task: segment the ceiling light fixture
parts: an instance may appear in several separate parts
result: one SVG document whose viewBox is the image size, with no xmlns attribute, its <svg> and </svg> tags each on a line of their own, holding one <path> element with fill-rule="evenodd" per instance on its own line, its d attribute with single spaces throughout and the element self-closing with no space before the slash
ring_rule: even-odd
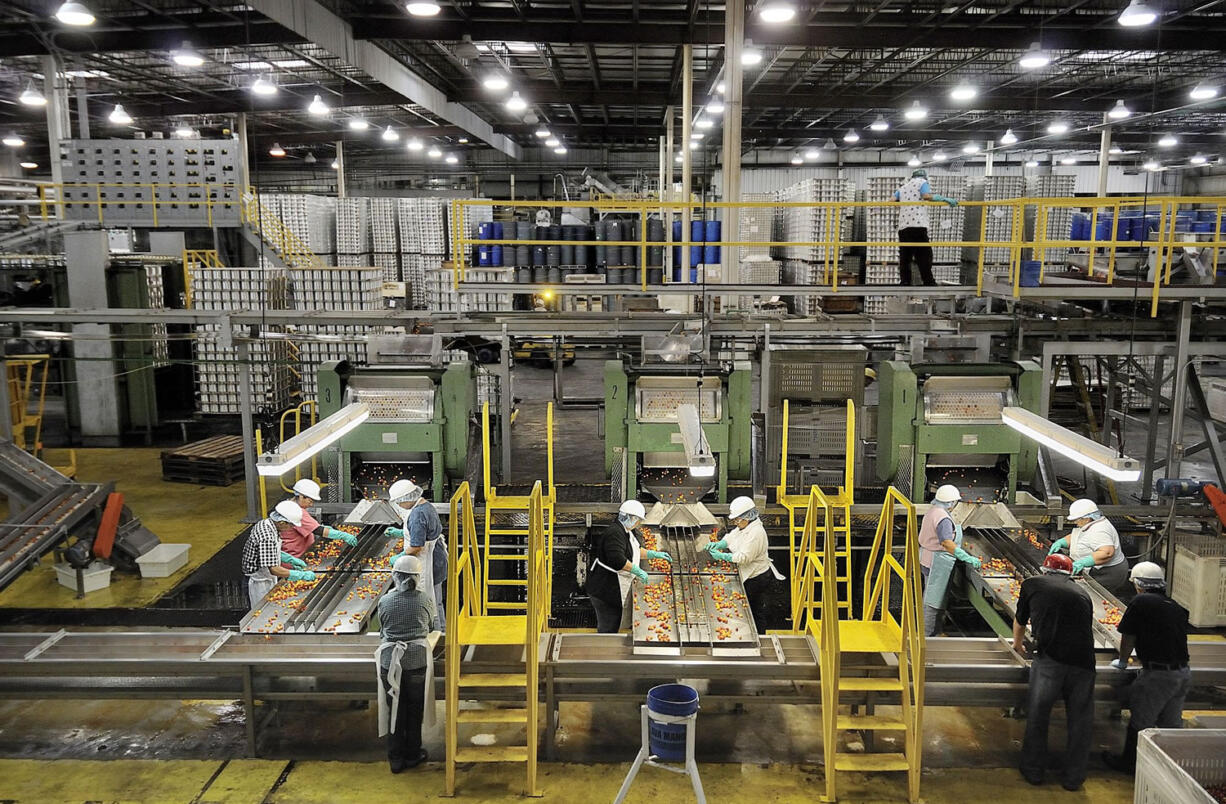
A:
<svg viewBox="0 0 1226 804">
<path fill-rule="evenodd" d="M 1209 100 L 1217 97 L 1220 91 L 1218 87 L 1210 84 L 1199 83 L 1189 91 L 1189 95 L 1191 99 L 1196 101 Z"/>
<path fill-rule="evenodd" d="M 937 162 L 942 162 L 947 159 L 947 155 L 941 150 L 937 150 L 933 155 L 933 160 Z"/>
<path fill-rule="evenodd" d="M 961 150 L 963 154 L 970 155 L 980 152 L 980 147 L 977 143 L 972 141 L 965 144 Z"/>
<path fill-rule="evenodd" d="M 762 62 L 763 58 L 762 52 L 753 46 L 752 41 L 747 39 L 744 45 L 741 56 L 741 63 L 743 67 L 751 67 L 756 66 Z"/>
<path fill-rule="evenodd" d="M 698 150 L 701 146 L 701 142 L 696 140 L 692 140 L 689 144 L 689 150 Z"/>
<path fill-rule="evenodd" d="M 909 107 L 904 111 L 904 117 L 908 120 L 913 121 L 925 119 L 928 115 L 928 110 L 917 100 Z"/>
<path fill-rule="evenodd" d="M 1063 135 L 1069 131 L 1069 125 L 1066 121 L 1058 120 L 1052 122 L 1048 125 L 1046 130 L 1049 135 Z"/>
<path fill-rule="evenodd" d="M 678 163 L 683 163 L 684 159 L 683 155 L 679 153 L 675 157 L 674 161 Z"/>
<path fill-rule="evenodd" d="M 1120 14 L 1117 20 L 1120 25 L 1127 27 L 1140 27 L 1152 24 L 1157 18 L 1157 13 L 1142 0 L 1130 0 L 1129 4 Z"/>
<path fill-rule="evenodd" d="M 552 137 L 550 130 L 546 127 L 543 126 L 534 133 L 537 138 L 546 139 Z"/>
<path fill-rule="evenodd" d="M 1024 408 L 1012 406 L 1002 408 L 1002 421 L 1011 428 L 1056 452 L 1116 482 L 1138 481 L 1141 473 L 1141 466 L 1137 460 L 1117 454 L 1109 447 L 1076 433 Z"/>
<path fill-rule="evenodd" d="M 95 17 L 89 9 L 82 3 L 71 0 L 61 5 L 55 14 L 55 18 L 63 24 L 73 26 L 89 26 L 95 23 Z"/>
<path fill-rule="evenodd" d="M 446 164 L 457 164 L 459 160 L 455 154 L 448 154 L 445 159 Z"/>
<path fill-rule="evenodd" d="M 359 117 L 353 117 L 348 122 L 348 126 L 350 130 L 357 131 L 364 131 L 369 129 L 370 123 L 365 118 Z"/>
<path fill-rule="evenodd" d="M 705 132 L 701 131 L 692 131 L 690 137 L 693 140 L 699 140 L 705 138 Z"/>
<path fill-rule="evenodd" d="M 1042 49 L 1039 42 L 1035 40 L 1022 55 L 1019 60 L 1019 65 L 1022 69 L 1029 70 L 1039 69 L 1049 64 L 1051 60 L 1049 54 Z"/>
<path fill-rule="evenodd" d="M 696 128 L 703 129 L 711 129 L 714 125 L 714 121 L 708 118 L 698 118 L 694 124 Z"/>
<path fill-rule="evenodd" d="M 819 159 L 821 155 L 821 151 L 817 147 L 810 146 L 804 153 L 804 159 L 808 161 L 815 161 Z"/>
<path fill-rule="evenodd" d="M 334 159 L 330 165 L 331 169 L 335 170 L 339 170 L 340 166 L 339 161 Z"/>
<path fill-rule="evenodd" d="M 889 122 L 885 119 L 883 115 L 879 114 L 869 127 L 873 131 L 880 132 L 888 130 L 890 126 Z"/>
<path fill-rule="evenodd" d="M 326 116 L 330 111 L 330 107 L 322 100 L 320 95 L 315 94 L 307 109 L 312 116 Z"/>
<path fill-rule="evenodd" d="M 391 125 L 388 125 L 382 133 L 381 137 L 384 141 L 391 142 L 397 141 L 400 135 L 393 129 Z"/>
<path fill-rule="evenodd" d="M 1073 155 L 1068 155 L 1060 159 L 1060 164 L 1065 165 L 1075 165 L 1077 162 L 1077 158 Z"/>
<path fill-rule="evenodd" d="M 832 151 L 837 149 L 837 146 L 835 142 L 832 138 L 828 138 L 824 144 L 822 149 Z"/>
<path fill-rule="evenodd" d="M 999 138 L 999 143 L 1006 146 L 1014 144 L 1018 141 L 1018 139 L 1011 129 L 1007 129 L 1005 133 Z"/>
<path fill-rule="evenodd" d="M 1024 163 L 1026 168 L 1035 168 L 1039 166 L 1039 162 L 1034 159 L 1029 159 Z"/>
<path fill-rule="evenodd" d="M 1130 117 L 1132 113 L 1129 107 L 1120 98 L 1108 113 L 1109 118 L 1118 120 Z"/>
<path fill-rule="evenodd" d="M 716 92 L 720 94 L 725 94 L 726 87 L 724 82 L 719 82 L 716 86 Z"/>
<path fill-rule="evenodd" d="M 861 138 L 853 127 L 845 133 L 843 137 L 843 141 L 850 144 L 858 142 Z"/>
<path fill-rule="evenodd" d="M 431 0 L 412 0 L 406 4 L 406 9 L 410 15 L 421 17 L 433 17 L 440 13 L 441 7 L 438 3 Z"/>
<path fill-rule="evenodd" d="M 317 160 L 313 153 L 308 152 L 304 158 L 304 164 L 316 164 Z"/>
<path fill-rule="evenodd" d="M 1191 164 L 1196 165 L 1202 165 L 1206 163 L 1207 159 L 1204 155 L 1200 154 L 1195 154 L 1189 160 Z"/>
<path fill-rule="evenodd" d="M 108 117 L 109 122 L 115 125 L 127 125 L 132 123 L 132 118 L 126 111 L 121 104 L 117 104 L 111 112 Z"/>
<path fill-rule="evenodd" d="M 1109 149 L 1109 154 L 1114 155 L 1122 155 L 1124 152 L 1120 146 L 1116 145 L 1112 145 Z"/>
<path fill-rule="evenodd" d="M 19 100 L 23 105 L 34 106 L 45 106 L 48 102 L 43 95 L 34 85 L 31 80 L 20 94 Z"/>
<path fill-rule="evenodd" d="M 278 143 L 274 143 L 272 147 L 270 148 L 268 153 L 271 156 L 280 158 L 285 156 L 286 152 Z"/>
<path fill-rule="evenodd" d="M 1152 159 L 1150 159 L 1143 163 L 1143 168 L 1152 172 L 1160 170 L 1161 166 L 1160 163 Z"/>
<path fill-rule="evenodd" d="M 725 110 L 725 104 L 720 99 L 714 99 L 707 104 L 706 111 L 713 115 L 721 115 Z"/>
<path fill-rule="evenodd" d="M 416 152 L 422 151 L 425 147 L 423 142 L 417 138 L 412 138 L 407 142 L 406 146 L 409 151 Z"/>
<path fill-rule="evenodd" d="M 796 8 L 784 0 L 769 0 L 758 7 L 759 15 L 763 22 L 771 24 L 780 24 L 792 20 L 796 15 Z"/>
<path fill-rule="evenodd" d="M 442 156 L 442 152 L 436 145 L 432 145 L 427 152 L 427 156 L 431 158 L 438 158 Z"/>
<path fill-rule="evenodd" d="M 185 124 L 180 124 L 174 131 L 174 135 L 181 138 L 189 138 L 193 136 L 195 132 L 191 127 Z"/>
<path fill-rule="evenodd" d="M 560 145 L 553 149 L 555 154 L 562 155 L 566 154 L 568 149 L 564 146 Z"/>
<path fill-rule="evenodd" d="M 547 139 L 545 143 L 547 147 L 553 148 L 560 145 L 560 140 L 556 137 L 551 136 Z"/>
<path fill-rule="evenodd" d="M 252 84 L 250 88 L 253 94 L 261 96 L 269 96 L 274 95 L 279 91 L 270 74 L 267 77 L 263 75 L 258 76 Z"/>
<path fill-rule="evenodd" d="M 963 82 L 951 89 L 950 94 L 951 99 L 957 101 L 968 101 L 973 99 L 977 96 L 978 92 L 976 88 L 967 82 Z"/>
<path fill-rule="evenodd" d="M 512 95 L 506 102 L 506 107 L 509 111 L 516 112 L 522 112 L 526 110 L 528 104 L 520 95 L 518 91 L 514 91 Z"/>
<path fill-rule="evenodd" d="M 171 58 L 174 63 L 179 66 L 192 68 L 202 66 L 204 62 L 203 56 L 192 47 L 188 42 L 184 41 L 178 49 L 171 51 Z"/>
<path fill-rule="evenodd" d="M 919 167 L 922 163 L 918 155 L 913 154 L 907 161 L 907 165 L 911 167 Z"/>
<path fill-rule="evenodd" d="M 1157 145 L 1162 148 L 1171 148 L 1178 144 L 1178 139 L 1172 134 L 1169 133 L 1165 134 L 1158 140 Z"/>
<path fill-rule="evenodd" d="M 487 90 L 496 91 L 501 91 L 506 90 L 509 86 L 509 81 L 505 76 L 498 74 L 493 74 L 486 77 L 483 81 L 483 85 Z"/>
<path fill-rule="evenodd" d="M 791 156 L 790 163 L 793 165 L 799 165 L 803 164 L 803 160 L 802 156 L 798 151 Z"/>
<path fill-rule="evenodd" d="M 38 164 L 32 161 L 23 161 L 18 164 L 24 169 L 31 170 L 38 168 Z"/>
<path fill-rule="evenodd" d="M 5 146 L 13 148 L 21 147 L 26 143 L 19 135 L 14 132 L 7 135 L 3 138 L 2 142 Z"/>
</svg>

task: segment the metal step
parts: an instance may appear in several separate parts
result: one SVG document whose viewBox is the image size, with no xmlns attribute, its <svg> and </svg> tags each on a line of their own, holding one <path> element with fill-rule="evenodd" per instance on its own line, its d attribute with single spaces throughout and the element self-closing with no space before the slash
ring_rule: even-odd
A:
<svg viewBox="0 0 1226 804">
<path fill-rule="evenodd" d="M 489 746 L 487 747 L 457 747 L 455 755 L 456 762 L 488 763 L 505 762 L 526 762 L 528 758 L 528 746 Z"/>
<path fill-rule="evenodd" d="M 839 692 L 872 691 L 902 691 L 902 682 L 896 678 L 862 678 L 858 677 L 846 678 L 841 677 L 838 681 Z"/>
<path fill-rule="evenodd" d="M 906 730 L 907 726 L 905 722 L 897 718 L 885 716 L 853 715 L 838 715 L 837 720 L 837 729 L 875 730 Z"/>
<path fill-rule="evenodd" d="M 475 673 L 473 674 L 460 674 L 459 683 L 460 688 L 471 687 L 526 687 L 526 674 L 490 673 Z"/>
<path fill-rule="evenodd" d="M 457 723 L 502 723 L 527 724 L 527 711 L 523 709 L 482 709 L 478 710 L 460 710 L 457 719 Z"/>
<path fill-rule="evenodd" d="M 910 770 L 910 764 L 903 753 L 882 753 L 856 754 L 836 753 L 835 760 L 835 770 L 842 771 L 885 772 Z"/>
</svg>

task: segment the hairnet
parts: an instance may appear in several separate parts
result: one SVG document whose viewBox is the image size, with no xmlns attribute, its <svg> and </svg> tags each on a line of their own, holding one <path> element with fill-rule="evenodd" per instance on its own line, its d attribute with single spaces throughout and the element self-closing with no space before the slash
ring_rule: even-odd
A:
<svg viewBox="0 0 1226 804">
<path fill-rule="evenodd" d="M 411 591 L 416 590 L 419 578 L 418 574 L 398 572 L 392 572 L 392 579 L 393 585 L 396 591 Z"/>
</svg>

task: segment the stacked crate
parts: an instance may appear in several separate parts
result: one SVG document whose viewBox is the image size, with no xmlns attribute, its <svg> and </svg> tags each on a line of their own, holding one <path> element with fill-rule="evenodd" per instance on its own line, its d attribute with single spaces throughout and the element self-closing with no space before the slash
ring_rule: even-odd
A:
<svg viewBox="0 0 1226 804">
<path fill-rule="evenodd" d="M 866 248 L 865 284 L 874 285 L 897 285 L 899 281 L 898 262 L 898 248 L 891 246 L 870 246 Z M 894 242 L 898 237 L 899 207 L 895 205 L 867 206 L 864 216 L 865 242 Z M 893 201 L 894 193 L 908 178 L 902 175 L 878 175 L 869 178 L 865 201 L 878 203 Z M 863 309 L 865 313 L 877 314 L 886 312 L 886 296 L 865 296 Z"/>
<path fill-rule="evenodd" d="M 336 198 L 299 194 L 267 194 L 260 197 L 265 208 L 274 213 L 293 234 L 326 264 L 334 263 L 336 250 Z"/>
<path fill-rule="evenodd" d="M 337 200 L 336 217 L 336 231 L 337 265 L 344 267 L 371 266 L 370 199 L 359 197 L 348 197 Z"/>
<path fill-rule="evenodd" d="M 419 308 L 427 304 L 427 272 L 431 264 L 439 264 L 449 258 L 447 230 L 447 210 L 451 202 L 446 199 L 428 197 L 424 198 L 402 198 L 397 200 L 397 214 L 400 238 L 402 273 L 403 279 L 409 286 L 409 301 L 411 306 Z"/>
<path fill-rule="evenodd" d="M 371 267 L 344 267 L 338 268 L 296 269 L 289 271 L 290 291 L 290 308 L 303 311 L 322 310 L 377 310 L 381 308 L 382 273 L 380 269 Z M 295 331 L 298 356 L 301 393 L 304 400 L 316 398 L 318 368 L 321 363 L 332 360 L 364 360 L 366 354 L 365 337 L 368 330 L 365 326 L 298 326 Z"/>
<path fill-rule="evenodd" d="M 400 250 L 397 221 L 397 198 L 368 198 L 369 226 L 372 253 L 372 265 L 381 269 L 384 281 L 391 282 L 400 281 L 401 274 L 400 259 Z"/>
<path fill-rule="evenodd" d="M 783 207 L 777 217 L 776 239 L 785 242 L 814 242 L 837 239 L 841 241 L 851 241 L 853 234 L 855 210 L 850 206 L 843 209 L 837 221 L 830 220 L 834 210 L 827 208 L 797 207 Z M 784 261 L 784 272 L 792 284 L 811 286 L 828 282 L 827 263 L 833 266 L 836 253 L 833 246 L 820 245 L 816 246 L 779 246 L 777 257 Z M 819 202 L 854 201 L 855 193 L 851 183 L 843 179 L 805 179 L 779 191 L 779 202 Z M 815 314 L 820 311 L 820 298 L 815 296 L 795 296 L 792 303 L 793 310 L 800 314 Z"/>
<path fill-rule="evenodd" d="M 929 240 L 934 241 L 960 241 L 965 227 L 965 206 L 952 207 L 941 205 L 929 208 Z M 933 271 L 935 279 L 939 282 L 958 283 L 959 278 L 962 246 L 940 246 L 933 248 Z M 930 176 L 928 180 L 933 193 L 948 198 L 961 199 L 966 197 L 967 181 L 965 177 L 954 175 Z"/>
<path fill-rule="evenodd" d="M 739 264 L 739 282 L 743 284 L 764 285 L 778 285 L 781 277 L 781 265 L 779 261 L 773 260 L 766 256 L 758 255 L 747 258 L 743 256 Z M 756 302 L 762 300 L 762 293 L 753 295 L 740 295 L 738 304 L 741 310 L 746 311 L 753 310 Z"/>
<path fill-rule="evenodd" d="M 1076 177 L 1072 175 L 1052 175 L 1030 176 L 1026 178 L 1026 195 L 1031 198 L 1071 198 L 1075 192 Z M 1075 208 L 1070 207 L 1049 208 L 1047 217 L 1046 236 L 1047 240 L 1068 240 Z M 1067 255 L 1068 248 L 1048 248 L 1043 256 L 1047 264 L 1063 264 Z M 1027 237 L 1033 239 L 1036 225 L 1034 208 L 1028 208 L 1026 225 Z"/>
<path fill-rule="evenodd" d="M 775 217 L 778 207 L 747 207 L 741 209 L 739 215 L 739 240 L 743 242 L 752 241 L 769 241 L 773 239 Z M 743 246 L 739 248 L 739 259 L 743 262 L 748 259 L 770 258 L 770 245 L 761 246 Z M 771 193 L 745 194 L 742 201 L 757 203 L 767 203 L 775 201 L 775 194 Z"/>
<path fill-rule="evenodd" d="M 508 311 L 512 309 L 513 292 L 493 292 L 481 293 L 467 291 L 461 294 L 454 288 L 454 270 L 439 267 L 426 270 L 425 291 L 427 310 L 454 313 Z M 515 268 L 469 268 L 465 272 L 465 282 L 514 284 Z"/>
<path fill-rule="evenodd" d="M 258 268 L 228 268 L 200 268 L 193 272 L 192 281 L 193 308 L 207 310 L 276 310 L 287 309 L 287 278 L 285 269 L 276 267 Z M 202 325 L 196 327 L 196 361 L 200 412 L 207 414 L 236 414 L 241 412 L 240 379 L 243 368 L 237 364 L 237 349 L 222 345 L 220 325 Z M 249 343 L 252 410 L 279 412 L 289 405 L 294 388 L 286 340 L 263 340 Z M 276 331 L 271 327 L 265 327 L 265 331 Z"/>
<path fill-rule="evenodd" d="M 963 239 L 967 241 L 979 241 L 982 225 L 984 241 L 1008 243 L 1013 241 L 1013 208 L 1004 206 L 976 206 L 966 208 Z M 966 199 L 973 201 L 1006 201 L 1020 198 L 1025 190 L 1025 180 L 1020 176 L 986 176 L 971 179 L 968 184 Z M 1002 275 L 1008 272 L 1008 266 L 1012 259 L 1011 247 L 1005 246 L 988 246 L 983 249 L 983 261 L 986 275 Z M 962 259 L 973 262 L 979 261 L 979 248 L 966 245 L 962 250 Z"/>
<path fill-rule="evenodd" d="M 146 264 L 146 273 L 148 308 L 153 309 L 166 309 L 163 273 L 163 266 L 159 264 Z M 168 336 L 166 323 L 155 323 L 148 326 L 152 343 L 151 354 L 153 369 L 169 365 Z"/>
</svg>

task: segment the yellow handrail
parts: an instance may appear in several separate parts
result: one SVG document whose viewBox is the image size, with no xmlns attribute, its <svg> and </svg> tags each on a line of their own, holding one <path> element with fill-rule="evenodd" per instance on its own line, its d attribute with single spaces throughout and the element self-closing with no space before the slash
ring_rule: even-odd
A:
<svg viewBox="0 0 1226 804">
<path fill-rule="evenodd" d="M 248 192 L 243 195 L 240 208 L 242 222 L 251 226 L 265 241 L 269 243 L 285 263 L 295 268 L 324 267 L 323 261 L 276 215 L 262 205 L 257 194 L 249 188 Z"/>
</svg>

